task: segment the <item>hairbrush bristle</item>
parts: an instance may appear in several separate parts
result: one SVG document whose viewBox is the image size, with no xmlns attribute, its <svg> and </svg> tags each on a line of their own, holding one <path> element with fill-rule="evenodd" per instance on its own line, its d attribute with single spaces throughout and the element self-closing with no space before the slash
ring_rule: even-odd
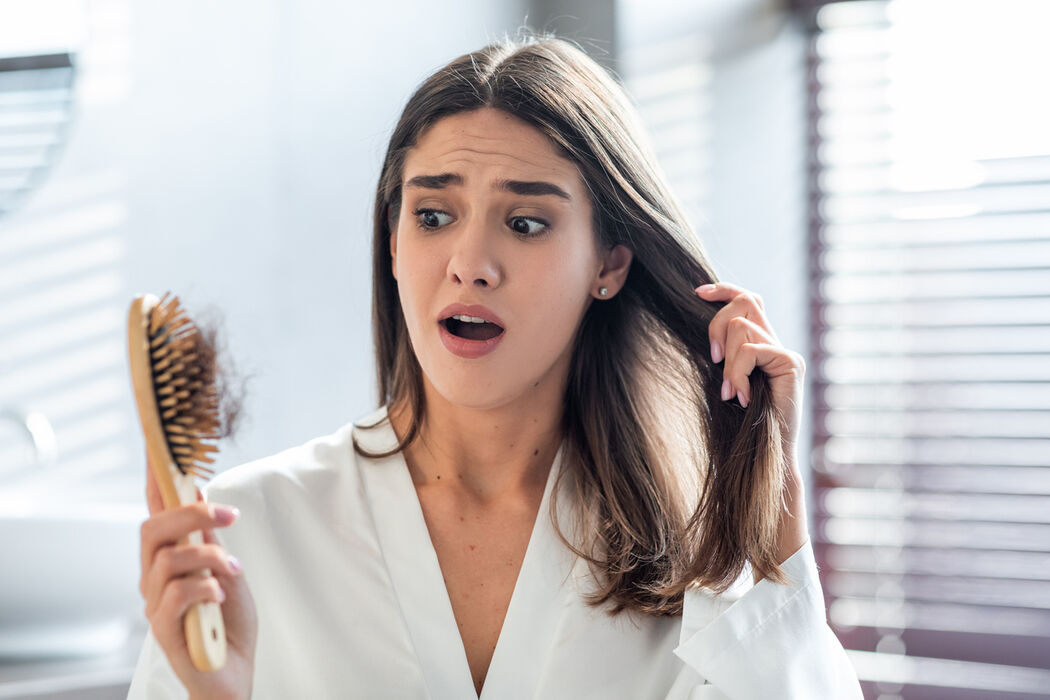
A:
<svg viewBox="0 0 1050 700">
<path fill-rule="evenodd" d="M 170 453 L 181 472 L 209 479 L 215 471 L 203 465 L 215 462 L 208 454 L 218 452 L 218 447 L 204 441 L 220 439 L 219 399 L 216 387 L 215 353 L 212 345 L 203 338 L 200 330 L 179 305 L 178 296 L 168 299 L 170 293 L 166 293 L 150 313 L 148 333 L 154 391 L 162 425 Z"/>
</svg>

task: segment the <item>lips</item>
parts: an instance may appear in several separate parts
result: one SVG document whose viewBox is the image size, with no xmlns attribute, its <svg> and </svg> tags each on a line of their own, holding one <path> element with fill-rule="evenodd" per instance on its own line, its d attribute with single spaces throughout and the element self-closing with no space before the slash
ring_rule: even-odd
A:
<svg viewBox="0 0 1050 700">
<path fill-rule="evenodd" d="M 458 303 L 454 303 L 444 308 L 439 314 L 437 319 L 440 324 L 455 315 L 466 315 L 481 318 L 488 322 L 500 327 L 500 329 L 506 329 L 506 326 L 502 320 L 496 313 L 484 306 L 478 305 L 467 305 Z"/>
<path fill-rule="evenodd" d="M 475 359 L 487 354 L 496 348 L 505 336 L 505 325 L 501 318 L 489 308 L 478 305 L 453 304 L 444 308 L 438 315 L 439 334 L 445 347 L 454 354 L 467 359 Z M 465 315 L 483 319 L 488 323 L 498 328 L 498 333 L 491 337 L 483 332 L 479 334 L 465 330 L 474 325 L 471 321 L 463 322 L 450 319 L 455 315 Z M 464 333 L 478 336 L 473 338 L 455 334 Z"/>
</svg>

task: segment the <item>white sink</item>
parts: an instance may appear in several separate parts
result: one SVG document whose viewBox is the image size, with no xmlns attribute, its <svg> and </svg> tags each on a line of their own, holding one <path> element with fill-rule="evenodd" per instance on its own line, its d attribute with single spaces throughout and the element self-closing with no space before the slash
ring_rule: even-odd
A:
<svg viewBox="0 0 1050 700">
<path fill-rule="evenodd" d="M 125 645 L 129 632 L 143 620 L 143 602 L 138 589 L 140 573 L 139 527 L 149 514 L 143 496 L 141 502 L 114 502 L 114 489 L 95 488 L 87 493 L 83 487 L 56 485 L 41 481 L 0 482 L 0 658 L 34 659 L 64 656 L 90 656 L 109 653 Z"/>
</svg>

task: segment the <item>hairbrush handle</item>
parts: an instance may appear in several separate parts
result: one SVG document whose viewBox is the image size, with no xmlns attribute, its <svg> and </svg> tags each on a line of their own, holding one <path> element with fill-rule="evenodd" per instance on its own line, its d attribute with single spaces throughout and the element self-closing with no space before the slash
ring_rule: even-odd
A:
<svg viewBox="0 0 1050 700">
<path fill-rule="evenodd" d="M 224 621 L 219 603 L 212 601 L 194 603 L 187 611 L 183 620 L 185 637 L 189 653 L 194 665 L 198 670 L 206 672 L 221 669 L 225 664 L 227 648 Z M 168 464 L 181 505 L 190 505 L 197 502 L 197 488 L 192 476 L 182 474 L 172 462 Z M 190 533 L 178 543 L 198 545 L 204 543 L 202 532 L 198 530 Z M 212 576 L 210 568 L 204 568 L 193 574 L 205 577 Z"/>
<path fill-rule="evenodd" d="M 204 672 L 221 669 L 225 665 L 226 651 L 226 636 L 220 604 L 212 601 L 193 604 L 186 612 L 183 623 L 188 650 L 195 667 Z M 153 469 L 166 509 L 186 505 L 197 503 L 197 486 L 192 476 L 181 472 L 170 458 L 166 449 L 147 440 L 147 449 L 150 453 L 149 464 Z M 180 539 L 176 544 L 204 544 L 202 532 L 197 530 Z M 211 576 L 210 568 L 198 570 L 194 575 Z"/>
<path fill-rule="evenodd" d="M 154 295 L 141 295 L 131 303 L 128 320 L 128 342 L 130 367 L 134 392 L 148 456 L 148 468 L 152 470 L 166 509 L 195 504 L 199 496 L 193 474 L 200 473 L 193 467 L 184 472 L 177 464 L 170 445 L 168 431 L 175 431 L 176 427 L 166 427 L 162 418 L 160 397 L 164 395 L 168 413 L 172 413 L 172 398 L 178 395 L 173 383 L 165 387 L 164 380 L 183 367 L 182 360 L 171 358 L 182 356 L 188 364 L 194 348 L 184 340 L 179 348 L 163 347 L 168 340 L 166 326 L 154 320 L 154 330 L 151 338 L 151 313 L 158 307 L 175 327 L 173 310 L 177 308 L 177 298 L 166 308 Z M 188 652 L 195 667 L 204 672 L 222 669 L 226 659 L 226 636 L 220 605 L 212 601 L 193 604 L 188 610 L 183 621 Z M 198 530 L 179 540 L 177 544 L 203 544 L 203 533 Z M 205 568 L 193 575 L 211 576 L 210 569 Z M 178 435 L 187 435 L 183 423 Z M 156 362 L 170 351 L 171 356 Z M 182 382 L 178 388 L 181 392 L 186 385 Z M 157 367 L 165 363 L 169 363 L 163 370 Z"/>
</svg>

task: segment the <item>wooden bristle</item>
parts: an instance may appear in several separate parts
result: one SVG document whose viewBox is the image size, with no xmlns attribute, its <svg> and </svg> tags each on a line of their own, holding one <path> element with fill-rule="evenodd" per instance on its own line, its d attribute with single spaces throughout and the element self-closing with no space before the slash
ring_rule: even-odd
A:
<svg viewBox="0 0 1050 700">
<path fill-rule="evenodd" d="M 218 447 L 202 441 L 219 439 L 219 417 L 218 392 L 215 382 L 214 350 L 206 345 L 198 328 L 179 305 L 179 298 L 166 293 L 149 315 L 148 337 L 155 393 L 169 449 L 180 471 L 207 479 L 215 472 L 203 465 L 215 462 L 209 455 L 218 451 Z"/>
</svg>

